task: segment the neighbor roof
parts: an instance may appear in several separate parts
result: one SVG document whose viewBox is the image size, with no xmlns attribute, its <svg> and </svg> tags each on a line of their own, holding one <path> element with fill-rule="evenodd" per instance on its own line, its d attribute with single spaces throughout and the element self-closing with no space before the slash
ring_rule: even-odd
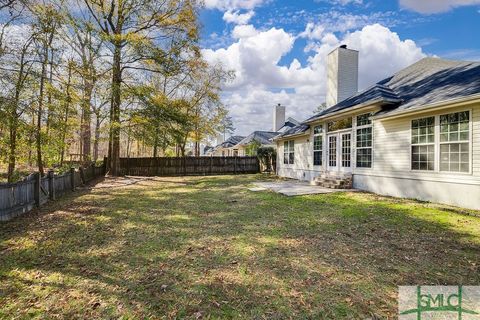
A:
<svg viewBox="0 0 480 320">
<path fill-rule="evenodd" d="M 436 58 L 425 58 L 379 82 L 373 86 L 319 113 L 304 122 L 310 122 L 325 116 L 363 104 L 379 103 L 383 105 L 389 104 L 393 107 L 382 111 L 378 114 L 398 112 L 429 105 L 435 103 L 456 99 L 463 98 L 480 93 L 480 62 L 453 61 Z"/>
<path fill-rule="evenodd" d="M 243 139 L 237 144 L 242 145 L 247 145 L 255 141 L 261 144 L 262 145 L 269 145 L 273 144 L 272 139 L 279 134 L 278 132 L 262 131 L 255 131 Z"/>
<path fill-rule="evenodd" d="M 221 148 L 229 148 L 234 146 L 243 139 L 246 137 L 242 136 L 232 136 L 227 139 L 227 140 L 220 144 L 219 144 L 212 149 L 211 151 L 213 152 Z"/>
</svg>

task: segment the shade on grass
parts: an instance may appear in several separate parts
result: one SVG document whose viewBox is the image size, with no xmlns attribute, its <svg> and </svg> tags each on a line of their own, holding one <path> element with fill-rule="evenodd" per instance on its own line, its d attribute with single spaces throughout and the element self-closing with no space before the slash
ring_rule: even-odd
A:
<svg viewBox="0 0 480 320">
<path fill-rule="evenodd" d="M 236 176 L 176 178 L 160 178 L 142 181 L 125 187 L 99 188 L 72 195 L 47 206 L 40 212 L 0 225 L 0 318 L 22 317 L 101 318 L 212 318 L 257 318 L 261 319 L 397 317 L 397 285 L 428 284 L 451 284 L 478 285 L 480 281 L 480 218 L 470 215 L 474 212 L 413 201 L 381 197 L 364 193 L 346 193 L 292 197 L 286 197 L 270 192 L 249 192 L 247 187 L 265 176 Z"/>
</svg>

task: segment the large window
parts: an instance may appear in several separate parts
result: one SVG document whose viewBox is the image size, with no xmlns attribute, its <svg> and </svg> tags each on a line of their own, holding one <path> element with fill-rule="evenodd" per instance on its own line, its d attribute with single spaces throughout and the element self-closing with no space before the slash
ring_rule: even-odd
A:
<svg viewBox="0 0 480 320">
<path fill-rule="evenodd" d="M 352 128 L 352 118 L 348 118 L 344 119 L 336 121 L 332 121 L 327 124 L 327 131 L 330 132 L 335 131 Z"/>
<path fill-rule="evenodd" d="M 284 144 L 284 164 L 294 164 L 294 141 L 292 140 L 290 141 L 285 141 Z"/>
<path fill-rule="evenodd" d="M 370 118 L 371 114 L 369 113 L 357 116 L 356 145 L 356 167 L 361 168 L 372 168 L 372 147 L 373 143 L 372 134 L 372 122 Z"/>
<path fill-rule="evenodd" d="M 411 166 L 412 170 L 428 170 L 430 171 L 435 169 L 435 117 L 429 117 L 427 118 L 417 119 L 412 121 L 411 126 Z"/>
<path fill-rule="evenodd" d="M 470 142 L 469 111 L 464 111 L 440 116 L 440 171 L 461 172 L 469 172 L 470 164 Z"/>
<path fill-rule="evenodd" d="M 313 148 L 313 164 L 316 166 L 322 166 L 323 150 L 323 128 L 321 125 L 319 126 L 314 127 Z"/>
</svg>

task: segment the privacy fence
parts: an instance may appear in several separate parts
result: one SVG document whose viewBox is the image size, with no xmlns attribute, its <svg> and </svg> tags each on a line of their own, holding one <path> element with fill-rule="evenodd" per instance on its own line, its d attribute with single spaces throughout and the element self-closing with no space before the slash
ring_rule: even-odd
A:
<svg viewBox="0 0 480 320">
<path fill-rule="evenodd" d="M 233 174 L 241 174 L 256 173 L 260 172 L 260 165 L 257 157 L 159 157 L 155 158 L 120 158 L 120 170 L 122 175 L 147 176 L 172 176 L 195 175 L 210 175 Z"/>
<path fill-rule="evenodd" d="M 36 207 L 40 207 L 49 200 L 53 200 L 63 195 L 68 192 L 74 191 L 77 187 L 105 174 L 105 165 L 97 166 L 93 165 L 88 167 L 76 169 L 72 168 L 69 172 L 57 175 L 52 171 L 42 178 L 39 173 L 34 173 L 21 182 L 10 184 L 0 184 L 0 221 L 6 221 L 29 211 Z"/>
</svg>

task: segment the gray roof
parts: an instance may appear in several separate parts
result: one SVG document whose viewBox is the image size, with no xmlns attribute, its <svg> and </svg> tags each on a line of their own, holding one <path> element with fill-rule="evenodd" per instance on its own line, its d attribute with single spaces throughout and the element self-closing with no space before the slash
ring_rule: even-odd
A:
<svg viewBox="0 0 480 320">
<path fill-rule="evenodd" d="M 299 125 L 292 128 L 282 133 L 279 137 L 283 137 L 288 136 L 300 134 L 306 132 L 310 127 L 310 125 L 303 123 L 304 124 L 299 124 Z"/>
<path fill-rule="evenodd" d="M 227 140 L 220 144 L 219 144 L 212 149 L 212 151 L 218 150 L 220 148 L 229 148 L 234 146 L 238 144 L 241 140 L 245 138 L 244 136 L 232 136 L 227 139 Z"/>
<path fill-rule="evenodd" d="M 480 62 L 453 61 L 436 58 L 425 58 L 379 82 L 373 86 L 325 110 L 306 120 L 308 122 L 333 113 L 363 104 L 378 102 L 384 106 L 389 105 L 391 106 L 379 113 L 382 114 L 407 110 L 414 107 L 418 107 L 449 100 L 463 98 L 480 93 Z"/>
<path fill-rule="evenodd" d="M 279 134 L 278 132 L 264 131 L 255 131 L 243 139 L 237 144 L 242 145 L 247 145 L 255 141 L 261 144 L 262 145 L 272 145 L 273 143 L 272 139 Z"/>
</svg>

